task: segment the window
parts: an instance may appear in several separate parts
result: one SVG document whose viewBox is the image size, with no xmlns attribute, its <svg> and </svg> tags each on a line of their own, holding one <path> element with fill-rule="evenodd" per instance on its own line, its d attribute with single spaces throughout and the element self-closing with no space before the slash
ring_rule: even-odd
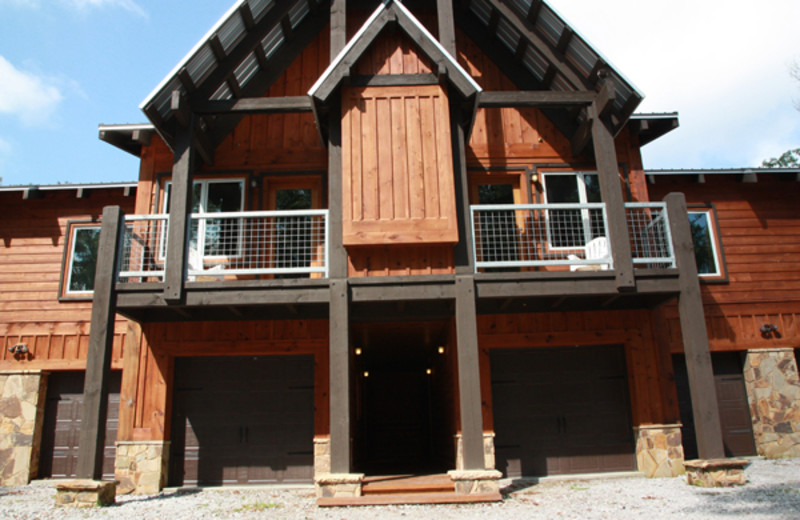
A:
<svg viewBox="0 0 800 520">
<path fill-rule="evenodd" d="M 721 245 L 717 240 L 716 225 L 713 208 L 697 209 L 688 211 L 689 222 L 694 246 L 698 275 L 705 278 L 723 277 L 721 257 Z"/>
<path fill-rule="evenodd" d="M 548 230 L 548 238 L 551 248 L 565 248 L 569 249 L 582 248 L 594 238 L 606 235 L 603 213 L 602 209 L 577 209 L 547 210 Z M 598 176 L 595 172 L 559 172 L 543 174 L 543 178 L 545 199 L 547 204 L 577 204 L 598 203 L 602 202 Z"/>
<path fill-rule="evenodd" d="M 65 264 L 65 269 L 62 286 L 62 295 L 67 296 L 90 296 L 93 291 L 98 250 L 98 246 L 101 226 L 93 223 L 68 223 L 68 237 Z"/>
<path fill-rule="evenodd" d="M 203 218 L 193 219 L 190 240 L 190 247 L 197 251 L 202 251 L 205 258 L 225 258 L 233 256 L 239 256 L 241 252 L 241 236 L 242 225 L 239 219 L 224 219 Z M 192 214 L 236 212 L 243 211 L 244 207 L 244 188 L 245 184 L 243 179 L 233 180 L 206 179 L 193 181 L 192 190 Z M 163 204 L 163 212 L 168 214 L 170 206 L 170 199 L 172 183 L 168 182 L 165 188 L 165 194 Z M 164 249 L 162 245 L 161 252 L 163 257 Z"/>
</svg>

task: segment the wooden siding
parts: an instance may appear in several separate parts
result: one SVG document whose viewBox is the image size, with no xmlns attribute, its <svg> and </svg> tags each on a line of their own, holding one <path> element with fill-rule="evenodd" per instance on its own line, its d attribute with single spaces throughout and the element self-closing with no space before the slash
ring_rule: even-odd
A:
<svg viewBox="0 0 800 520">
<path fill-rule="evenodd" d="M 651 311 L 606 311 L 602 312 L 487 315 L 478 317 L 478 330 L 481 361 L 481 385 L 483 397 L 483 418 L 485 430 L 493 430 L 490 366 L 490 349 L 501 348 L 567 347 L 574 346 L 613 345 L 624 345 L 625 349 L 633 425 L 662 424 L 671 424 L 679 422 L 679 413 L 674 385 L 670 384 L 672 377 L 672 367 L 668 352 L 657 340 L 657 333 Z"/>
<path fill-rule="evenodd" d="M 175 357 L 188 356 L 248 356 L 312 354 L 315 360 L 315 435 L 327 435 L 329 431 L 328 398 L 328 320 L 281 320 L 274 321 L 151 323 L 143 326 L 140 333 L 135 325 L 130 332 L 133 336 L 141 335 L 141 345 L 137 356 L 133 353 L 126 355 L 121 393 L 123 406 L 120 415 L 119 440 L 164 440 L 169 439 L 172 395 L 172 383 Z"/>
<path fill-rule="evenodd" d="M 458 241 L 451 145 L 450 141 L 448 99 L 441 86 L 343 88 L 342 117 L 343 153 L 343 209 L 344 243 L 349 246 L 387 244 L 454 243 Z"/>
<path fill-rule="evenodd" d="M 800 183 L 782 180 L 776 175 L 761 175 L 756 183 L 744 183 L 735 175 L 706 175 L 704 183 L 697 183 L 697 176 L 658 176 L 655 184 L 649 186 L 653 200 L 659 200 L 672 190 L 685 193 L 688 206 L 713 204 L 718 218 L 719 234 L 728 274 L 728 282 L 700 281 L 711 351 L 743 350 L 754 348 L 796 348 L 800 341 L 800 232 L 800 213 L 797 209 L 797 201 L 800 197 Z M 676 307 L 666 307 L 661 314 L 671 350 L 676 353 L 683 351 Z M 779 325 L 779 335 L 763 336 L 759 329 L 765 324 Z"/>
<path fill-rule="evenodd" d="M 429 59 L 418 51 L 415 44 L 403 33 L 398 31 L 393 33 L 385 32 L 379 36 L 373 44 L 358 61 L 353 69 L 353 75 L 402 74 L 430 74 L 435 70 Z"/>
<path fill-rule="evenodd" d="M 0 370 L 75 370 L 84 368 L 88 348 L 91 311 L 91 301 L 59 301 L 62 269 L 68 222 L 98 220 L 106 205 L 120 205 L 127 212 L 133 211 L 134 197 L 124 197 L 122 188 L 104 190 L 91 190 L 88 198 L 77 198 L 76 190 L 52 191 L 44 192 L 44 199 L 23 200 L 20 193 L 11 192 L 0 194 L 0 293 L 4 296 L 0 306 Z M 118 318 L 115 330 L 112 366 L 120 369 L 126 331 L 126 320 Z M 7 349 L 18 343 L 26 343 L 31 352 L 23 359 L 16 359 Z"/>
</svg>

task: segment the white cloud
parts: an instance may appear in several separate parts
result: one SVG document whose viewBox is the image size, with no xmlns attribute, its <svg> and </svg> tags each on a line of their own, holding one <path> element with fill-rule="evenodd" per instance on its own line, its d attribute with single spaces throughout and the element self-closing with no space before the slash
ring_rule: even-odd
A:
<svg viewBox="0 0 800 520">
<path fill-rule="evenodd" d="M 0 80 L 0 114 L 6 114 L 18 117 L 24 125 L 37 126 L 48 123 L 51 119 L 63 97 L 59 89 L 51 84 L 47 79 L 17 68 L 0 55 Z"/>
<path fill-rule="evenodd" d="M 117 7 L 146 18 L 148 14 L 133 0 L 60 0 L 62 3 L 80 10 L 86 10 L 92 8 Z"/>
</svg>

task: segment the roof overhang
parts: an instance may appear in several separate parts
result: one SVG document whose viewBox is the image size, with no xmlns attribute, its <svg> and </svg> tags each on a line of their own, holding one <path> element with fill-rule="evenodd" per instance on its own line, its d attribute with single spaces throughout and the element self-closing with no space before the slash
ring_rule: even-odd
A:
<svg viewBox="0 0 800 520">
<path fill-rule="evenodd" d="M 109 183 L 66 184 L 50 185 L 30 185 L 0 186 L 0 193 L 21 193 L 23 200 L 32 200 L 44 198 L 46 193 L 75 191 L 76 198 L 84 198 L 89 196 L 92 191 L 122 189 L 124 196 L 130 196 L 134 194 L 137 187 L 137 182 L 113 182 Z"/>
<path fill-rule="evenodd" d="M 145 123 L 146 124 L 99 125 L 98 130 L 100 140 L 104 141 L 135 156 L 140 157 L 142 146 L 148 146 L 155 131 L 154 125 Z"/>
<path fill-rule="evenodd" d="M 672 113 L 642 114 L 633 114 L 630 119 L 629 126 L 632 134 L 638 136 L 640 146 L 644 146 L 663 136 L 679 127 L 679 120 L 677 111 Z"/>
</svg>

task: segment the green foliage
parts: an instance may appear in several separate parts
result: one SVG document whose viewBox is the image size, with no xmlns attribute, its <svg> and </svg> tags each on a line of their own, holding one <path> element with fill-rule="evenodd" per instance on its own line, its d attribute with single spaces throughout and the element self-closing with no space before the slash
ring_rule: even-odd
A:
<svg viewBox="0 0 800 520">
<path fill-rule="evenodd" d="M 800 148 L 796 148 L 787 151 L 779 157 L 765 160 L 762 163 L 762 167 L 779 168 L 800 167 Z"/>
</svg>

